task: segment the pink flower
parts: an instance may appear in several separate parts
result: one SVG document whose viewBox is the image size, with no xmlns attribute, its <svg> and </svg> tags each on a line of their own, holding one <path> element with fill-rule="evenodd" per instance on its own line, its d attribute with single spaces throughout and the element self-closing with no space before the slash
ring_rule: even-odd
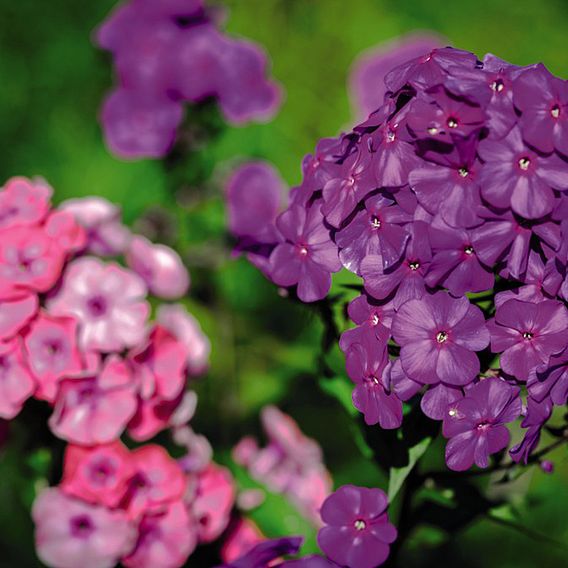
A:
<svg viewBox="0 0 568 568">
<path fill-rule="evenodd" d="M 119 208 L 102 197 L 85 197 L 87 198 L 71 199 L 63 202 L 58 209 L 72 214 L 77 221 L 87 231 L 87 238 L 86 251 L 100 256 L 115 256 L 125 252 L 130 236 L 130 231 L 121 223 L 121 212 Z"/>
<path fill-rule="evenodd" d="M 187 361 L 187 368 L 191 376 L 197 376 L 202 374 L 207 370 L 211 346 L 209 341 L 202 331 L 198 321 L 190 314 L 182 304 L 175 304 L 173 305 L 163 305 L 158 308 L 157 315 L 157 322 L 172 333 L 184 346 L 188 352 Z"/>
<path fill-rule="evenodd" d="M 119 440 L 110 444 L 95 446 L 89 448 L 73 445 L 68 445 L 65 453 L 63 477 L 60 488 L 67 494 L 91 503 L 97 503 L 110 508 L 115 508 L 119 505 L 127 490 L 127 484 L 133 473 L 133 469 L 128 450 Z"/>
<path fill-rule="evenodd" d="M 47 235 L 42 227 L 31 227 L 19 226 L 0 231 L 0 298 L 17 298 L 27 291 L 36 292 L 46 292 L 55 285 L 62 271 L 66 255 L 65 249 Z"/>
<path fill-rule="evenodd" d="M 125 255 L 128 266 L 138 274 L 146 283 L 151 293 L 160 298 L 173 300 L 182 297 L 187 293 L 190 283 L 189 274 L 180 257 L 173 249 L 164 245 L 152 243 L 142 236 L 134 236 L 131 241 Z"/>
<path fill-rule="evenodd" d="M 0 192 L 0 229 L 5 229 L 23 225 L 33 225 L 41 222 L 45 217 L 49 210 L 51 196 L 53 189 L 41 179 L 32 180 L 22 177 L 14 177 L 7 181 L 5 185 Z"/>
<path fill-rule="evenodd" d="M 122 512 L 110 510 L 68 497 L 59 488 L 47 488 L 39 494 L 33 505 L 32 516 L 36 526 L 35 534 L 36 548 L 39 557 L 44 564 L 56 568 L 111 568 L 116 565 L 120 558 L 129 553 L 135 544 L 136 536 L 135 529 Z"/>
<path fill-rule="evenodd" d="M 55 211 L 49 215 L 44 227 L 46 235 L 55 241 L 56 246 L 62 249 L 67 253 L 77 252 L 85 248 L 87 240 L 87 236 L 85 231 L 82 226 L 78 224 L 73 215 L 64 211 Z"/>
<path fill-rule="evenodd" d="M 124 504 L 130 518 L 139 518 L 145 514 L 163 511 L 169 504 L 182 498 L 186 488 L 186 479 L 177 462 L 170 457 L 163 447 L 151 444 L 137 449 L 131 453 L 131 461 L 134 471 L 129 486 Z"/>
<path fill-rule="evenodd" d="M 146 332 L 145 326 L 149 313 L 149 307 L 145 299 L 147 290 L 145 285 L 137 275 L 112 263 L 104 263 L 92 257 L 84 257 L 71 262 L 65 274 L 61 288 L 48 303 L 49 311 L 55 315 L 74 315 L 80 322 L 80 344 L 83 349 L 107 352 L 120 351 L 125 348 L 132 347 L 142 341 Z"/>
<path fill-rule="evenodd" d="M 35 383 L 27 365 L 24 356 L 21 338 L 17 337 L 7 342 L 0 342 L 0 418 L 11 419 L 15 417 L 20 411 L 24 403 L 33 393 L 35 389 Z"/>
<path fill-rule="evenodd" d="M 39 302 L 36 295 L 26 293 L 16 299 L 4 301 L 0 301 L 0 341 L 8 339 L 16 334 L 20 329 L 24 327 L 27 323 L 37 312 Z"/>
<path fill-rule="evenodd" d="M 128 568 L 179 568 L 184 564 L 197 545 L 197 534 L 195 524 L 192 518 L 181 501 L 177 501 L 167 505 L 163 512 L 144 516 L 139 526 L 139 537 L 135 550 L 127 557 L 122 560 L 122 565 Z"/>
<path fill-rule="evenodd" d="M 198 474 L 196 484 L 193 489 L 189 504 L 198 523 L 199 542 L 211 542 L 220 536 L 228 524 L 231 510 L 235 500 L 235 491 L 234 482 L 229 470 L 212 462 L 208 468 Z"/>
<path fill-rule="evenodd" d="M 39 383 L 39 387 L 35 397 L 54 402 L 58 382 L 62 377 L 80 373 L 83 367 L 81 356 L 77 346 L 77 322 L 74 318 L 66 317 L 54 317 L 43 311 L 32 323 L 25 337 L 26 354 L 29 365 Z"/>
<path fill-rule="evenodd" d="M 105 361 L 101 372 L 94 374 L 89 373 L 83 378 L 74 378 L 61 380 L 56 399 L 54 411 L 49 421 L 49 426 L 55 435 L 70 442 L 82 445 L 92 445 L 108 443 L 118 439 L 136 410 L 137 398 L 135 385 L 128 365 L 117 356 L 112 356 Z"/>
<path fill-rule="evenodd" d="M 136 413 L 128 425 L 128 432 L 131 438 L 137 441 L 145 441 L 150 439 L 158 433 L 171 425 L 178 408 L 183 400 L 183 393 L 180 393 L 176 399 L 170 400 L 165 400 L 156 395 L 148 399 L 140 399 Z"/>
</svg>

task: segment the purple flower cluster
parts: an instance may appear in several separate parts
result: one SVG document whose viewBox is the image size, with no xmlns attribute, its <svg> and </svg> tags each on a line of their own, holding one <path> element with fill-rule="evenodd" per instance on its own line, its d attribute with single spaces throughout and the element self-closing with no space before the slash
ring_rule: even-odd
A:
<svg viewBox="0 0 568 568">
<path fill-rule="evenodd" d="M 113 153 L 124 158 L 163 157 L 171 149 L 176 137 L 176 132 L 182 121 L 184 102 L 197 103 L 209 98 L 216 99 L 225 118 L 231 124 L 239 125 L 254 120 L 261 121 L 270 119 L 278 109 L 281 99 L 281 89 L 274 81 L 267 79 L 268 57 L 256 44 L 246 40 L 233 38 L 220 31 L 215 13 L 205 8 L 201 0 L 130 0 L 118 7 L 97 31 L 96 40 L 100 47 L 112 52 L 119 86 L 107 98 L 102 108 L 101 119 L 108 146 Z"/>
<path fill-rule="evenodd" d="M 362 279 L 364 292 L 349 305 L 349 316 L 357 326 L 342 335 L 340 345 L 346 355 L 348 375 L 354 383 L 353 402 L 369 423 L 392 429 L 401 426 L 403 403 L 420 394 L 422 411 L 430 418 L 443 421 L 443 432 L 448 439 L 447 464 L 455 470 L 488 466 L 488 456 L 507 447 L 511 438 L 506 425 L 523 414 L 527 437 L 510 452 L 514 459 L 527 459 L 555 405 L 567 404 L 568 386 L 568 208 L 568 83 L 553 76 L 542 64 L 519 67 L 487 54 L 481 62 L 473 53 L 441 47 L 402 64 L 386 74 L 384 103 L 349 133 L 319 142 L 314 153 L 304 158 L 302 184 L 291 190 L 288 206 L 280 213 L 276 201 L 254 225 L 262 227 L 262 238 L 254 231 L 236 233 L 240 246 L 276 285 L 290 288 L 304 303 L 322 300 L 330 290 L 333 273 L 344 267 Z M 247 179 L 241 179 L 240 202 L 228 197 L 232 217 L 241 217 Z M 527 405 L 521 404 L 521 393 L 527 393 Z M 260 193 L 250 196 L 255 208 Z"/>
</svg>

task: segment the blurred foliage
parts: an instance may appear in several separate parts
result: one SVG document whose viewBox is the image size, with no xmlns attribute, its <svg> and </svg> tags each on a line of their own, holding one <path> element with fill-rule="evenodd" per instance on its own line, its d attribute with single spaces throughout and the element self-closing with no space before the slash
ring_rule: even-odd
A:
<svg viewBox="0 0 568 568">
<path fill-rule="evenodd" d="M 382 41 L 419 29 L 430 29 L 446 36 L 452 44 L 481 55 L 489 51 L 520 65 L 542 60 L 555 74 L 568 75 L 568 53 L 565 48 L 568 4 L 560 0 L 479 0 L 473 2 L 373 0 L 228 0 L 228 31 L 261 42 L 271 54 L 274 74 L 286 89 L 286 101 L 278 117 L 271 124 L 225 128 L 214 105 L 188 111 L 185 131 L 179 146 L 167 161 L 122 162 L 107 153 L 96 118 L 100 104 L 113 79 L 110 58 L 91 45 L 91 32 L 114 4 L 113 0 L 0 1 L 2 19 L 0 30 L 0 123 L 4 142 L 0 162 L 2 180 L 14 175 L 43 176 L 56 188 L 56 201 L 96 193 L 122 205 L 126 221 L 151 236 L 178 246 L 192 272 L 193 289 L 186 303 L 200 321 L 214 344 L 210 374 L 195 385 L 201 397 L 195 427 L 211 439 L 222 461 L 229 463 L 228 450 L 244 433 L 258 434 L 258 412 L 265 403 L 274 403 L 297 419 L 305 433 L 320 441 L 336 485 L 350 483 L 387 488 L 388 467 L 402 468 L 409 488 L 426 471 L 443 469 L 443 443 L 436 438 L 417 467 L 408 468 L 412 455 L 394 456 L 399 445 L 405 452 L 421 440 L 401 444 L 397 436 L 365 428 L 350 404 L 350 391 L 340 354 L 325 335 L 318 306 L 304 306 L 283 297 L 247 261 L 230 259 L 230 243 L 224 228 L 224 212 L 221 189 L 224 177 L 238 161 L 254 157 L 273 161 L 291 185 L 300 182 L 300 161 L 319 139 L 349 127 L 352 116 L 345 84 L 350 64 L 358 53 Z M 451 564 L 466 568 L 566 566 L 566 551 L 546 539 L 567 543 L 568 471 L 565 448 L 552 455 L 557 467 L 553 476 L 534 468 L 513 481 L 497 484 L 486 494 L 487 477 L 479 476 L 458 484 L 452 477 L 427 478 L 413 513 L 426 522 L 410 534 L 399 562 L 406 568 Z M 31 404 L 12 426 L 10 443 L 0 457 L 0 568 L 35 567 L 29 509 L 34 489 L 47 481 L 56 482 L 60 471 L 62 446 L 44 428 L 48 410 L 41 404 Z M 253 516 L 269 536 L 299 531 L 308 533 L 308 549 L 314 549 L 314 532 L 280 497 L 272 496 Z M 347 273 L 335 279 L 333 293 L 343 295 L 331 317 L 341 328 L 345 327 L 344 304 L 357 293 L 347 287 L 354 280 Z M 406 490 L 402 488 L 392 508 L 396 520 L 403 507 Z M 235 470 L 240 486 L 251 484 L 242 471 Z M 193 559 L 189 564 L 206 568 L 208 560 Z M 320 357 L 322 342 L 331 348 L 323 361 Z M 398 518 L 399 524 L 411 526 L 410 519 Z"/>
</svg>

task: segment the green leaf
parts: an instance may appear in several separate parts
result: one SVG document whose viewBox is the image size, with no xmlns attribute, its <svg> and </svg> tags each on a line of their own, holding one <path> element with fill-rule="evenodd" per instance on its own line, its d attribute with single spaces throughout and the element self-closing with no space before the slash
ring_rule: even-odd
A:
<svg viewBox="0 0 568 568">
<path fill-rule="evenodd" d="M 418 461 L 424 454 L 432 441 L 432 438 L 427 437 L 408 449 L 408 462 L 405 466 L 397 468 L 391 467 L 390 469 L 389 484 L 388 491 L 389 501 L 392 502 L 398 493 L 407 477 Z"/>
</svg>

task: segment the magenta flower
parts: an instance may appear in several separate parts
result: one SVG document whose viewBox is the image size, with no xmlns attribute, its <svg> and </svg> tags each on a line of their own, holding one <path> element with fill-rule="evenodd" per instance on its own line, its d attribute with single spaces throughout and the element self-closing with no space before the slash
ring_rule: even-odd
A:
<svg viewBox="0 0 568 568">
<path fill-rule="evenodd" d="M 131 372 L 126 363 L 117 356 L 112 356 L 104 362 L 102 369 L 97 372 L 85 371 L 85 378 L 73 378 L 63 379 L 59 384 L 53 413 L 49 421 L 49 426 L 55 435 L 67 441 L 82 445 L 105 444 L 118 439 L 135 412 L 137 404 L 136 386 L 132 378 Z"/>
<path fill-rule="evenodd" d="M 387 512 L 388 499 L 383 490 L 344 485 L 327 498 L 322 507 L 321 514 L 325 526 L 318 531 L 318 543 L 323 552 L 333 561 L 347 568 L 375 568 L 384 563 L 389 554 L 389 546 L 397 537 L 396 528 L 389 522 Z"/>
<path fill-rule="evenodd" d="M 303 540 L 301 537 L 287 537 L 279 539 L 265 540 L 259 543 L 245 554 L 236 559 L 215 568 L 263 568 L 273 565 L 273 562 L 285 555 L 296 554 L 299 550 Z M 279 563 L 278 566 L 288 566 L 287 561 L 283 564 Z"/>
<path fill-rule="evenodd" d="M 461 386 L 470 383 L 480 371 L 480 364 L 475 352 L 485 349 L 489 345 L 490 336 L 481 310 L 472 304 L 464 297 L 455 299 L 445 292 L 438 292 L 433 295 L 427 295 L 419 300 L 410 300 L 401 306 L 394 318 L 392 330 L 394 338 L 401 347 L 400 357 L 403 369 L 411 379 L 424 384 L 434 384 L 441 382 L 451 386 Z"/>
<path fill-rule="evenodd" d="M 561 406 L 566 405 L 568 398 L 568 348 L 557 354 L 551 356 L 548 364 L 541 365 L 531 370 L 527 386 L 531 398 L 541 403 L 548 396 L 554 405 Z"/>
<path fill-rule="evenodd" d="M 365 256 L 377 254 L 381 256 L 383 260 L 384 268 L 388 268 L 398 262 L 404 253 L 409 234 L 404 228 L 411 220 L 411 216 L 404 211 L 391 200 L 380 195 L 369 197 L 365 202 L 365 210 L 360 212 L 342 229 L 335 234 L 335 241 L 340 249 L 339 256 L 344 266 L 352 272 L 359 273 L 360 265 Z"/>
<path fill-rule="evenodd" d="M 505 424 L 516 420 L 521 413 L 522 402 L 519 396 L 519 389 L 510 385 L 501 379 L 494 377 L 482 380 L 467 390 L 464 398 L 449 405 L 443 424 L 443 435 L 449 439 L 446 449 L 446 463 L 450 469 L 458 471 L 468 470 L 474 463 L 479 467 L 487 468 L 489 455 L 500 451 L 508 446 L 510 439 L 510 433 Z"/>
<path fill-rule="evenodd" d="M 318 205 L 314 204 L 308 211 L 297 205 L 293 205 L 278 217 L 277 226 L 286 241 L 275 248 L 270 257 L 270 274 L 273 281 L 280 286 L 297 286 L 298 297 L 305 302 L 311 302 L 319 300 L 326 296 L 331 286 L 331 273 L 341 269 L 337 248 L 330 239 L 329 233 L 322 223 L 322 215 Z"/>
<path fill-rule="evenodd" d="M 57 488 L 43 489 L 36 499 L 33 506 L 32 515 L 36 527 L 35 532 L 36 550 L 41 561 L 48 566 L 60 568 L 75 568 L 79 566 L 86 568 L 113 568 L 120 559 L 131 551 L 136 541 L 136 530 L 123 513 L 87 503 L 67 496 Z"/>
<path fill-rule="evenodd" d="M 25 338 L 26 354 L 29 366 L 38 382 L 37 397 L 51 402 L 55 400 L 58 382 L 64 377 L 78 374 L 82 371 L 84 366 L 82 357 L 77 345 L 77 321 L 71 317 L 57 317 L 43 312 L 33 321 Z"/>
<path fill-rule="evenodd" d="M 446 42 L 439 36 L 429 32 L 423 33 L 409 34 L 379 45 L 366 51 L 355 60 L 350 71 L 349 88 L 352 105 L 361 119 L 365 118 L 379 107 L 383 102 L 386 91 L 384 80 L 388 72 L 401 65 L 429 53 L 435 48 L 441 47 Z"/>
<path fill-rule="evenodd" d="M 165 510 L 169 504 L 179 501 L 184 495 L 186 488 L 186 479 L 178 463 L 171 458 L 163 447 L 151 444 L 140 447 L 133 451 L 130 456 L 133 471 L 123 504 L 129 517 L 133 519 L 140 519 L 143 515 L 156 513 Z"/>
<path fill-rule="evenodd" d="M 19 413 L 24 403 L 34 392 L 36 388 L 36 384 L 27 363 L 21 338 L 16 337 L 6 342 L 0 342 L 0 418 L 7 419 L 12 419 Z"/>
<path fill-rule="evenodd" d="M 87 241 L 86 252 L 101 256 L 116 256 L 125 252 L 130 236 L 130 232 L 121 222 L 121 212 L 119 208 L 105 199 L 98 197 L 88 197 L 84 198 L 72 199 L 63 202 L 58 209 L 72 214 L 76 220 L 87 232 Z"/>
<path fill-rule="evenodd" d="M 145 325 L 149 312 L 149 307 L 145 300 L 147 290 L 142 280 L 132 272 L 112 263 L 106 264 L 92 257 L 84 257 L 71 262 L 65 274 L 61 288 L 48 302 L 48 309 L 53 315 L 75 316 L 80 323 L 79 335 L 81 348 L 106 352 L 119 351 L 142 342 L 146 332 Z"/>
<path fill-rule="evenodd" d="M 483 198 L 496 208 L 505 209 L 510 207 L 517 214 L 528 219 L 537 219 L 543 217 L 552 211 L 555 203 L 554 190 L 568 190 L 568 170 L 564 161 L 555 155 L 545 157 L 528 148 L 524 143 L 519 129 L 514 127 L 505 138 L 499 141 L 487 139 L 479 143 L 478 152 L 484 162 L 479 181 Z"/>
<path fill-rule="evenodd" d="M 126 568 L 170 568 L 183 566 L 197 545 L 197 536 L 195 523 L 180 500 L 167 505 L 164 511 L 144 516 L 139 525 L 138 531 L 139 535 L 136 547 L 132 553 L 122 560 L 122 565 Z"/>
<path fill-rule="evenodd" d="M 552 354 L 558 353 L 564 349 L 568 341 L 568 312 L 562 302 L 551 300 L 546 300 L 539 303 L 534 303 L 517 300 L 509 300 L 497 308 L 495 318 L 487 323 L 491 333 L 491 351 L 498 353 L 502 353 L 500 357 L 501 368 L 507 373 L 514 376 L 521 381 L 527 381 L 531 370 L 542 364 L 547 364 Z"/>
<path fill-rule="evenodd" d="M 402 403 L 395 394 L 391 393 L 388 379 L 389 373 L 386 346 L 370 338 L 363 344 L 353 344 L 346 353 L 347 374 L 356 385 L 353 392 L 353 404 L 359 411 L 363 413 L 367 424 L 372 425 L 379 423 L 382 428 L 389 429 L 398 428 L 402 422 Z"/>
<path fill-rule="evenodd" d="M 208 366 L 209 358 L 211 347 L 209 340 L 202 331 L 198 321 L 191 315 L 183 305 L 179 304 L 164 304 L 158 308 L 157 315 L 157 323 L 169 331 L 183 345 L 187 352 L 186 366 L 188 371 L 191 376 L 198 376 L 204 373 Z"/>
<path fill-rule="evenodd" d="M 34 225 L 44 220 L 48 213 L 50 205 L 50 201 L 53 190 L 47 183 L 40 179 L 31 180 L 21 177 L 14 177 L 7 181 L 0 191 L 0 230 L 21 226 L 29 226 Z"/>
<path fill-rule="evenodd" d="M 517 77 L 514 83 L 514 104 L 522 113 L 519 123 L 524 141 L 543 153 L 550 153 L 555 149 L 568 156 L 568 86 L 566 81 L 553 76 L 541 63 L 526 70 Z"/>
<path fill-rule="evenodd" d="M 180 257 L 172 248 L 164 245 L 152 243 L 142 236 L 134 236 L 131 240 L 125 253 L 127 265 L 144 280 L 152 294 L 159 298 L 171 300 L 179 299 L 187 293 L 190 283 L 189 274 Z"/>
<path fill-rule="evenodd" d="M 91 503 L 100 504 L 110 508 L 118 507 L 127 490 L 127 483 L 132 476 L 133 471 L 128 450 L 119 440 L 110 444 L 85 447 L 68 444 L 65 454 L 63 476 L 60 487 L 66 494 Z"/>
</svg>

